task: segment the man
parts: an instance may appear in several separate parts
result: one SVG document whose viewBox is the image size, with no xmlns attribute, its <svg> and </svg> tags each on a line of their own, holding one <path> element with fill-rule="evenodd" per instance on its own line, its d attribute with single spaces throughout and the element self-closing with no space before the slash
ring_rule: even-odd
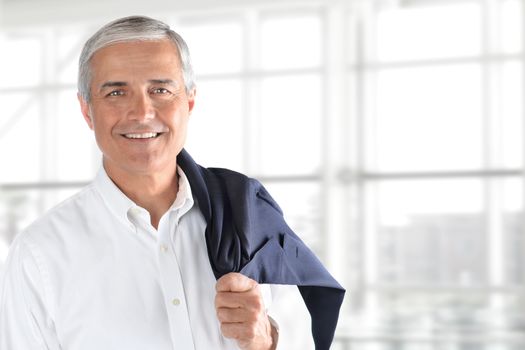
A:
<svg viewBox="0 0 525 350">
<path fill-rule="evenodd" d="M 316 348 L 328 349 L 342 298 L 342 288 L 326 273 L 292 232 L 288 233 L 279 208 L 259 184 L 239 174 L 220 169 L 210 170 L 199 167 L 183 149 L 189 118 L 195 103 L 195 87 L 188 50 L 183 40 L 164 23 L 145 17 L 127 17 L 106 25 L 86 42 L 80 58 L 78 96 L 82 113 L 103 154 L 103 166 L 92 184 L 39 219 L 16 239 L 11 250 L 0 295 L 0 349 L 48 349 L 52 350 L 109 349 L 231 349 L 264 350 L 277 348 L 281 332 L 284 338 L 289 330 L 278 330 L 278 323 L 269 316 L 277 286 L 260 283 L 297 284 L 317 325 L 313 326 Z M 312 275 L 300 265 L 311 263 Z"/>
</svg>

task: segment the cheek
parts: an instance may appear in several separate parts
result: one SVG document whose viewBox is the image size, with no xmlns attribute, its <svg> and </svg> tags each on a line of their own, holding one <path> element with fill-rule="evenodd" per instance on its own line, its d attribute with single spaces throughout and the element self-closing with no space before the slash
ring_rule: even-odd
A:
<svg viewBox="0 0 525 350">
<path fill-rule="evenodd" d="M 100 118 L 101 114 L 97 114 L 98 117 L 94 117 L 93 120 L 93 128 L 97 141 L 99 142 L 109 138 L 112 137 L 113 124 L 111 122 L 110 118 L 107 118 L 107 115 L 102 115 L 104 116 Z"/>
<path fill-rule="evenodd" d="M 103 147 L 103 146 L 108 144 L 108 140 L 111 138 L 108 135 L 107 131 L 99 124 L 95 124 L 94 132 L 96 141 L 99 146 Z"/>
<path fill-rule="evenodd" d="M 186 125 L 188 121 L 189 117 L 189 113 L 185 110 L 184 110 L 179 107 L 178 108 L 174 107 L 169 107 L 171 108 L 166 108 L 162 110 L 160 114 L 162 115 L 165 123 L 171 125 L 176 129 Z"/>
</svg>

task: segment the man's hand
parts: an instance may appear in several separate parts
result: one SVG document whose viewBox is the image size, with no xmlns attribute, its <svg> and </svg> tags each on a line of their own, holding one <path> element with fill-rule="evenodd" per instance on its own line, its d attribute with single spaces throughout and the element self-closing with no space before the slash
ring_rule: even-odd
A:
<svg viewBox="0 0 525 350">
<path fill-rule="evenodd" d="M 221 332 L 225 337 L 235 339 L 242 350 L 272 350 L 276 348 L 277 340 L 277 332 L 270 322 L 266 312 L 259 286 L 257 282 L 239 273 L 230 273 L 223 276 L 217 281 L 216 288 L 217 294 L 215 300 L 215 305 L 218 318 L 221 324 Z"/>
</svg>

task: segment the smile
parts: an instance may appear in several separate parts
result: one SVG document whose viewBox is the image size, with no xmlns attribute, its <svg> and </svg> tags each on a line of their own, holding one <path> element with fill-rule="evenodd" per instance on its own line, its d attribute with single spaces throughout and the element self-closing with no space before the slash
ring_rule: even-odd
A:
<svg viewBox="0 0 525 350">
<path fill-rule="evenodd" d="M 149 132 L 147 133 L 133 133 L 123 134 L 123 136 L 129 139 L 146 139 L 155 138 L 162 134 L 161 133 Z"/>
</svg>

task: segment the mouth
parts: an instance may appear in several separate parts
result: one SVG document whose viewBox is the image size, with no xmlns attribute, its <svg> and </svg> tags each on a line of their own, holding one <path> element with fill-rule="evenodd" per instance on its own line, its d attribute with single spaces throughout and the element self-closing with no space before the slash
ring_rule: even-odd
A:
<svg viewBox="0 0 525 350">
<path fill-rule="evenodd" d="M 120 135 L 124 137 L 127 139 L 134 139 L 132 140 L 141 139 L 153 139 L 158 137 L 163 134 L 162 133 L 152 132 L 148 132 L 144 133 L 130 133 L 122 134 Z"/>
</svg>

